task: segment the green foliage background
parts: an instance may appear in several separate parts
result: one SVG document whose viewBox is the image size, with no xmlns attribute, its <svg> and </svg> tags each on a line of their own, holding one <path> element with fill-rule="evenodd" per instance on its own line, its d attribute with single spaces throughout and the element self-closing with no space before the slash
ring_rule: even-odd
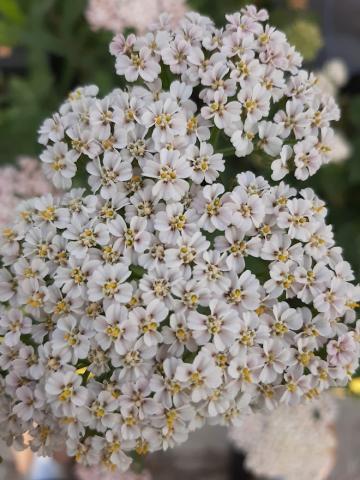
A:
<svg viewBox="0 0 360 480">
<path fill-rule="evenodd" d="M 15 54 L 9 59 L 0 59 L 0 164 L 13 163 L 18 155 L 37 155 L 40 150 L 37 140 L 37 130 L 43 119 L 56 110 L 71 89 L 79 85 L 95 83 L 100 87 L 101 94 L 105 94 L 115 87 L 121 86 L 120 79 L 115 75 L 113 61 L 107 50 L 112 34 L 108 32 L 92 32 L 86 22 L 84 15 L 87 0 L 0 0 L 0 44 L 12 47 Z M 343 113 L 342 119 L 338 126 L 352 143 L 353 151 L 351 158 L 338 165 L 331 164 L 322 168 L 309 183 L 328 204 L 330 222 L 334 224 L 337 241 L 344 247 L 346 257 L 352 264 L 360 280 L 360 96 L 349 96 L 343 93 L 339 99 Z M 322 44 L 317 18 L 311 12 L 291 9 L 285 0 L 258 0 L 252 2 L 271 11 L 271 23 L 283 29 L 309 62 L 315 57 Z M 189 0 L 191 7 L 214 18 L 218 26 L 223 23 L 224 14 L 236 11 L 247 2 L 240 0 Z M 269 168 L 258 155 L 247 159 L 229 158 L 227 166 L 227 181 L 234 177 L 235 173 L 250 167 L 258 173 L 269 177 Z M 304 29 L 304 20 L 311 30 Z"/>
</svg>

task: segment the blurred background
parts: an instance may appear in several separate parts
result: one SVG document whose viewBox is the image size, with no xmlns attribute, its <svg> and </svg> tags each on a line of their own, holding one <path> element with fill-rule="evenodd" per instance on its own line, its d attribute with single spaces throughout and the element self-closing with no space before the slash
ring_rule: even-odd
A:
<svg viewBox="0 0 360 480">
<path fill-rule="evenodd" d="M 40 151 L 37 141 L 37 130 L 42 121 L 56 110 L 71 90 L 79 85 L 97 83 L 101 96 L 122 85 L 115 73 L 112 58 L 108 52 L 108 45 L 115 31 L 143 31 L 164 9 L 179 17 L 187 10 L 196 10 L 212 17 L 221 26 L 224 14 L 234 12 L 249 2 L 235 0 L 0 0 L 0 224 L 5 223 L 18 199 L 44 193 L 49 187 L 41 174 L 36 158 Z M 337 391 L 317 405 L 300 412 L 293 422 L 287 421 L 286 410 L 269 417 L 253 419 L 250 424 L 230 433 L 221 429 L 212 429 L 196 433 L 185 446 L 168 453 L 156 455 L 150 458 L 142 477 L 114 476 L 110 479 L 128 480 L 135 478 L 159 480 L 183 478 L 215 480 L 235 479 L 316 480 L 360 480 L 360 402 L 357 397 L 360 392 L 360 380 L 354 379 L 348 391 Z M 279 27 L 302 54 L 307 68 L 316 71 L 323 88 L 335 95 L 342 111 L 342 119 L 336 126 L 336 150 L 332 162 L 320 170 L 309 183 L 328 204 L 329 222 L 333 224 L 337 241 L 344 249 L 346 259 L 351 262 L 359 281 L 360 277 L 360 119 L 360 0 L 252 0 L 257 6 L 267 8 L 270 13 L 270 23 Z M 30 453 L 15 455 L 2 446 L 4 461 L 0 468 L 0 479 L 26 478 L 36 480 L 54 480 L 75 478 L 88 480 L 101 478 L 97 471 L 75 471 L 71 462 L 60 454 L 57 459 L 35 460 Z M 269 176 L 262 159 L 255 159 L 253 169 L 257 173 Z M 242 169 L 239 159 L 230 159 L 228 168 L 230 176 Z"/>
</svg>

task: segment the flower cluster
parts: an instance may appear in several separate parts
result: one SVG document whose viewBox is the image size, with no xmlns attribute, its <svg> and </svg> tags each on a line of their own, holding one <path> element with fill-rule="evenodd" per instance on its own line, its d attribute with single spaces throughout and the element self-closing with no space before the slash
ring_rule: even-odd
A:
<svg viewBox="0 0 360 480">
<path fill-rule="evenodd" d="M 54 190 L 52 185 L 46 179 L 41 169 L 38 161 L 32 158 L 23 157 L 18 160 L 17 167 L 8 166 L 0 168 L 0 202 L 1 206 L 0 215 L 0 226 L 8 223 L 12 221 L 14 211 L 19 202 L 25 199 L 45 194 Z"/>
<path fill-rule="evenodd" d="M 145 9 L 143 0 L 89 0 L 86 15 L 87 20 L 93 30 L 104 29 L 117 33 L 129 28 L 133 28 L 138 32 L 145 32 L 151 24 L 156 21 L 160 14 L 166 13 L 172 24 L 176 24 L 183 16 L 187 9 L 185 0 L 147 0 Z"/>
<path fill-rule="evenodd" d="M 127 452 L 145 453 L 185 442 L 188 432 L 206 423 L 236 424 L 244 412 L 312 399 L 331 386 L 345 384 L 358 365 L 360 329 L 354 310 L 360 297 L 360 289 L 352 284 L 352 270 L 335 244 L 332 229 L 325 223 L 326 207 L 310 188 L 298 192 L 282 182 L 275 186 L 247 171 L 237 175 L 237 186 L 226 192 L 220 176 L 225 167 L 224 157 L 214 149 L 213 122 L 228 132 L 235 124 L 240 132 L 241 100 L 227 102 L 227 87 L 243 82 L 243 77 L 223 77 L 200 92 L 200 114 L 187 78 L 203 80 L 220 68 L 212 56 L 205 71 L 187 66 L 200 40 L 210 46 L 215 37 L 205 35 L 214 28 L 209 20 L 192 13 L 185 18 L 175 39 L 164 29 L 146 37 L 147 47 L 131 36 L 121 47 L 131 55 L 118 53 L 117 68 L 124 68 L 129 81 L 143 77 L 147 83 L 115 91 L 99 100 L 96 86 L 79 87 L 39 131 L 45 173 L 57 188 L 70 190 L 58 198 L 48 195 L 24 203 L 13 226 L 3 231 L 0 252 L 3 267 L 0 271 L 0 334 L 4 337 L 0 347 L 3 435 L 20 444 L 22 431 L 30 431 L 32 449 L 48 454 L 66 442 L 67 452 L 85 465 L 99 465 L 126 470 L 131 462 Z M 259 22 L 267 14 L 249 7 L 233 17 L 221 38 L 221 49 L 237 36 L 256 53 L 276 72 L 291 65 L 277 67 L 273 62 L 292 58 L 279 33 Z M 165 39 L 170 50 L 160 55 L 170 60 L 175 44 L 182 48 L 185 61 L 171 63 L 171 70 L 183 75 L 164 90 L 158 77 L 160 53 L 150 51 L 149 46 Z M 261 104 L 259 96 L 244 123 L 258 129 L 260 147 L 269 151 L 286 137 L 265 137 L 281 124 L 263 121 L 255 113 Z M 301 72 L 283 85 L 307 86 L 300 96 L 301 110 L 315 92 Z M 257 79 L 256 85 L 244 84 L 238 95 L 275 95 L 276 88 L 265 89 Z M 318 100 L 316 117 L 322 119 L 335 109 L 333 102 Z M 294 145 L 294 152 L 320 132 L 323 143 L 329 132 L 325 126 Z M 73 188 L 81 173 L 87 172 L 87 188 Z M 314 153 L 327 150 L 314 141 Z M 210 106 L 222 99 L 224 103 L 217 110 Z M 258 59 L 252 58 L 262 72 L 264 67 Z M 223 52 L 213 53 L 223 63 Z M 308 119 L 309 106 L 300 116 Z M 111 48 L 119 48 L 119 36 Z"/>
<path fill-rule="evenodd" d="M 335 400 L 328 395 L 324 395 L 320 399 L 308 404 L 303 404 L 293 408 L 283 406 L 270 413 L 258 413 L 244 418 L 241 425 L 230 430 L 230 437 L 235 448 L 240 450 L 246 454 L 246 467 L 257 476 L 272 479 L 285 478 L 289 480 L 326 480 L 335 464 L 337 443 L 336 433 L 334 427 L 337 411 Z"/>
<path fill-rule="evenodd" d="M 256 149 L 270 157 L 274 181 L 282 178 L 293 169 L 297 178 L 303 180 L 314 174 L 331 156 L 333 133 L 330 122 L 339 118 L 339 110 L 333 98 L 318 88 L 316 77 L 301 68 L 301 56 L 288 43 L 284 34 L 266 23 L 269 14 L 264 10 L 257 11 L 255 7 L 250 6 L 237 13 L 226 17 L 228 22 L 224 29 L 217 29 L 210 19 L 190 12 L 175 30 L 163 16 L 151 32 L 142 37 L 117 35 L 110 46 L 110 51 L 116 58 L 116 71 L 129 82 L 139 81 L 154 82 L 160 77 L 180 80 L 188 97 L 196 97 L 200 112 L 194 112 L 191 102 L 182 108 L 187 122 L 183 126 L 189 134 L 198 124 L 205 122 L 214 127 L 230 140 L 238 157 L 248 156 Z M 166 124 L 165 115 L 174 113 L 162 99 L 155 97 L 152 105 L 147 106 L 154 117 L 163 114 L 162 124 Z M 160 89 L 160 83 L 155 83 L 152 91 Z"/>
</svg>

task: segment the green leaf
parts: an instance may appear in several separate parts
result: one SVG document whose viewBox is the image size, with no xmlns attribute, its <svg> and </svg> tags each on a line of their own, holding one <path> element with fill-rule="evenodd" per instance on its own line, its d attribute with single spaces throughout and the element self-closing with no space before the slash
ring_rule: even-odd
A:
<svg viewBox="0 0 360 480">
<path fill-rule="evenodd" d="M 360 129 L 360 95 L 356 95 L 358 96 L 353 97 L 351 101 L 349 115 L 350 113 L 350 118 L 352 122 L 357 129 Z"/>
<path fill-rule="evenodd" d="M 6 21 L 7 20 L 1 20 L 0 18 L 0 44 L 12 47 L 15 46 L 18 42 L 21 36 L 21 29 L 16 25 Z"/>
<path fill-rule="evenodd" d="M 359 138 L 353 141 L 353 153 L 350 159 L 348 159 L 347 164 L 349 172 L 349 182 L 351 185 L 358 184 L 360 183 L 360 164 L 359 160 L 360 150 L 360 140 Z M 359 107 L 360 109 L 360 104 Z"/>
<path fill-rule="evenodd" d="M 70 33 L 72 28 L 74 27 L 77 21 L 81 19 L 85 10 L 86 6 L 86 2 L 83 0 L 79 0 L 75 1 L 71 0 L 63 0 L 62 8 L 61 21 L 61 28 L 63 32 Z"/>
<path fill-rule="evenodd" d="M 4 16 L 6 19 L 11 21 L 19 25 L 23 23 L 25 19 L 25 16 L 16 0 L 1 0 L 0 5 L 0 15 Z"/>
</svg>

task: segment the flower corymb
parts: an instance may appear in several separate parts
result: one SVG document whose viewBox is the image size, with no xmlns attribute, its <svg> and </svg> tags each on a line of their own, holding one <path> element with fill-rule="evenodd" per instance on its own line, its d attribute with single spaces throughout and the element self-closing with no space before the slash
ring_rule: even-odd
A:
<svg viewBox="0 0 360 480">
<path fill-rule="evenodd" d="M 161 17 L 155 31 L 142 37 L 117 35 L 111 45 L 118 71 L 130 83 L 99 100 L 96 86 L 78 88 L 40 130 L 45 175 L 64 193 L 32 199 L 19 206 L 17 220 L 3 232 L 0 247 L 0 357 L 4 435 L 18 443 L 22 433 L 30 431 L 32 449 L 49 455 L 65 443 L 69 454 L 85 465 L 99 465 L 126 470 L 132 460 L 127 454 L 166 449 L 186 440 L 188 433 L 208 422 L 235 426 L 243 414 L 283 404 L 292 405 L 315 397 L 331 386 L 344 385 L 358 366 L 360 330 L 355 313 L 360 297 L 350 265 L 344 259 L 326 219 L 326 206 L 309 187 L 298 191 L 281 181 L 275 185 L 248 170 L 237 175 L 230 187 L 223 178 L 227 160 L 217 149 L 219 134 L 237 156 L 250 156 L 255 148 L 271 158 L 274 181 L 291 171 L 301 180 L 314 173 L 331 155 L 331 121 L 339 115 L 333 100 L 321 93 L 313 76 L 300 69 L 301 60 L 282 33 L 266 24 L 267 12 L 250 7 L 228 17 L 226 28 L 217 31 L 211 20 L 194 13 L 186 15 L 174 30 Z M 85 177 L 83 189 L 77 185 Z"/>
</svg>

